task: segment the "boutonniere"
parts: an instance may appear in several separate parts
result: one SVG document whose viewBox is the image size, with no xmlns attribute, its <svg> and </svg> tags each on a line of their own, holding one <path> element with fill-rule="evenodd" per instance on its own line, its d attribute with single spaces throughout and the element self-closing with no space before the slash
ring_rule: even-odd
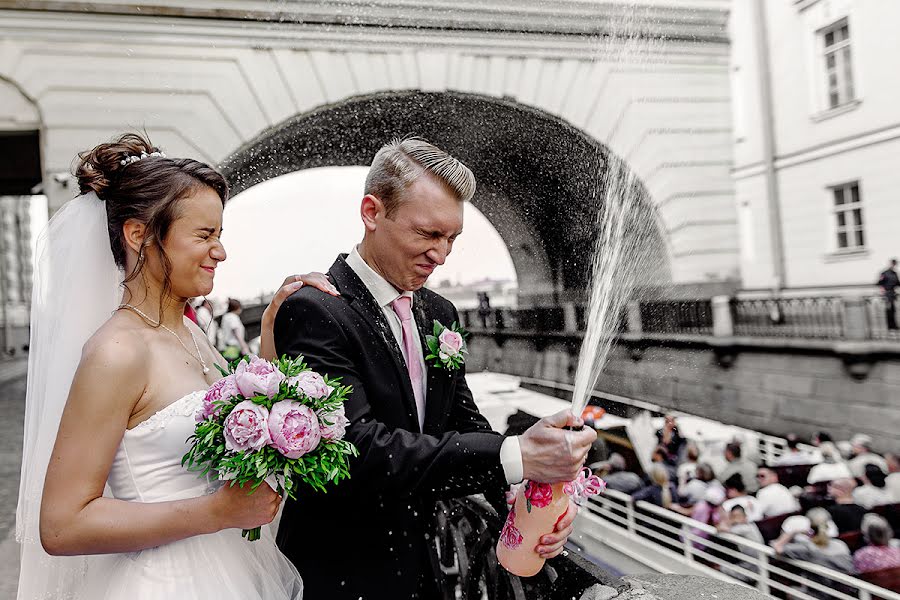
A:
<svg viewBox="0 0 900 600">
<path fill-rule="evenodd" d="M 426 343 L 429 353 L 425 358 L 426 361 L 432 361 L 433 366 L 450 370 L 458 370 L 465 362 L 465 356 L 467 349 L 465 339 L 469 334 L 455 322 L 449 328 L 434 320 L 433 335 L 426 336 Z"/>
</svg>

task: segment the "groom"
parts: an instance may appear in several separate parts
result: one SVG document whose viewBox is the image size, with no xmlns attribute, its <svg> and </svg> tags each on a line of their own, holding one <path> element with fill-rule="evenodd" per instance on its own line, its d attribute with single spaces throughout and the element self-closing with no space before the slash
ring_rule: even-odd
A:
<svg viewBox="0 0 900 600">
<path fill-rule="evenodd" d="M 463 226 L 463 204 L 474 196 L 475 178 L 465 165 L 426 141 L 416 138 L 390 142 L 377 152 L 368 175 L 360 211 L 365 231 L 362 242 L 347 255 L 339 256 L 328 273 L 341 295 L 336 298 L 306 286 L 284 303 L 275 320 L 275 342 L 280 354 L 303 355 L 311 368 L 354 387 L 345 405 L 350 424 L 345 437 L 359 449 L 359 457 L 351 462 L 351 478 L 323 494 L 308 493 L 285 505 L 277 543 L 302 574 L 307 598 L 394 600 L 439 598 L 433 537 L 435 501 L 479 493 L 495 493 L 525 478 L 548 482 L 574 479 L 596 434 L 590 429 L 567 435 L 561 428 L 581 422 L 563 412 L 543 419 L 521 436 L 506 438 L 492 430 L 478 410 L 466 384 L 464 367 L 451 371 L 425 363 L 423 345 L 436 320 L 446 327 L 459 319 L 452 303 L 423 287 L 431 272 L 444 262 Z M 576 513 L 571 510 L 537 549 L 549 557 L 560 553 Z"/>
</svg>

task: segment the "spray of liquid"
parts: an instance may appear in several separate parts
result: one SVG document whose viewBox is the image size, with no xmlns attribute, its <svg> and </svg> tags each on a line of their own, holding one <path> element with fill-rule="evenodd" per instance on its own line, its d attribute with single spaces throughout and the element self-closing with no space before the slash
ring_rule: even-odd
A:
<svg viewBox="0 0 900 600">
<path fill-rule="evenodd" d="M 581 415 L 606 364 L 613 344 L 624 324 L 625 310 L 640 284 L 655 283 L 654 276 L 665 263 L 661 239 L 656 227 L 658 217 L 646 190 L 626 162 L 611 152 L 602 155 L 595 190 L 600 207 L 596 223 L 596 241 L 591 267 L 590 291 L 586 313 L 586 328 L 578 359 L 572 402 L 572 414 Z M 637 69 L 659 50 L 660 41 L 651 41 L 643 34 L 641 24 L 646 21 L 637 9 L 615 24 L 613 34 L 599 40 L 596 56 L 612 61 L 616 68 Z M 614 126 L 609 135 L 614 135 Z"/>
<path fill-rule="evenodd" d="M 607 361 L 610 350 L 622 327 L 627 305 L 632 298 L 636 285 L 655 267 L 651 263 L 656 255 L 658 235 L 655 231 L 655 217 L 642 186 L 627 166 L 617 158 L 609 156 L 605 166 L 603 199 L 598 221 L 598 237 L 593 259 L 591 288 L 587 313 L 587 324 L 579 356 L 574 385 L 572 413 L 579 416 L 589 401 L 591 393 Z"/>
</svg>

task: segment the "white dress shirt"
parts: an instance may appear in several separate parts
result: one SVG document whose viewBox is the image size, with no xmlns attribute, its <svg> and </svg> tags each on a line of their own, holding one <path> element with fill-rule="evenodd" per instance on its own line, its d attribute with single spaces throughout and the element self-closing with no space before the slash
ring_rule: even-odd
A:
<svg viewBox="0 0 900 600">
<path fill-rule="evenodd" d="M 765 517 L 773 516 L 801 511 L 801 507 L 798 501 L 784 485 L 779 483 L 773 483 L 759 489 L 756 494 L 756 498 L 763 512 Z"/>
<path fill-rule="evenodd" d="M 400 292 L 365 262 L 355 248 L 347 257 L 347 264 L 360 278 L 381 308 L 407 364 L 412 360 L 418 362 L 422 374 L 419 389 L 414 391 L 416 401 L 420 431 L 424 428 L 425 402 L 427 391 L 427 372 L 417 323 L 413 319 L 412 328 L 413 346 L 416 356 L 408 357 L 402 339 L 402 325 L 399 317 L 392 307 L 392 302 L 402 296 L 408 296 L 411 300 L 411 309 L 415 301 L 413 293 L 409 291 Z"/>
<path fill-rule="evenodd" d="M 872 507 L 893 503 L 893 498 L 889 490 L 885 488 L 878 488 L 870 484 L 867 484 L 856 488 L 852 491 L 852 496 L 855 503 L 867 509 L 871 509 Z"/>
<path fill-rule="evenodd" d="M 736 505 L 740 505 L 744 510 L 749 522 L 755 522 L 763 519 L 764 515 L 760 503 L 752 496 L 743 495 L 727 500 L 722 505 L 723 510 L 727 513 Z"/>
<path fill-rule="evenodd" d="M 399 291 L 366 263 L 355 246 L 347 257 L 346 261 L 348 265 L 361 280 L 381 308 L 407 364 L 410 360 L 406 353 L 402 340 L 402 325 L 398 316 L 391 306 L 392 302 L 403 295 L 411 297 L 411 307 L 415 302 L 415 297 L 411 291 Z M 507 437 L 501 445 L 500 459 L 508 483 L 513 484 L 522 481 L 524 474 L 524 469 L 518 437 Z M 425 406 L 427 394 L 427 371 L 418 327 L 414 320 L 412 332 L 416 356 L 411 359 L 418 361 L 423 375 L 416 399 L 420 431 L 424 429 Z"/>
<path fill-rule="evenodd" d="M 889 473 L 886 479 L 886 489 L 892 494 L 892 502 L 896 503 L 900 503 L 900 472 Z"/>
<path fill-rule="evenodd" d="M 848 466 L 853 476 L 860 479 L 865 473 L 865 467 L 869 464 L 873 464 L 879 467 L 883 473 L 887 474 L 889 471 L 888 466 L 884 458 L 879 455 L 869 452 L 857 456 L 848 461 Z"/>
<path fill-rule="evenodd" d="M 853 476 L 846 463 L 842 462 L 830 463 L 824 462 L 812 467 L 807 477 L 807 483 L 811 485 L 813 484 L 837 480 L 838 479 L 852 478 Z"/>
</svg>

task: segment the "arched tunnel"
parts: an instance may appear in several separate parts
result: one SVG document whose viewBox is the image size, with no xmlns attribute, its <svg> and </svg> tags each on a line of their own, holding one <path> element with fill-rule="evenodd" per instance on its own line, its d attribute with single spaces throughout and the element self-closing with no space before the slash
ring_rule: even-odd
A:
<svg viewBox="0 0 900 600">
<path fill-rule="evenodd" d="M 474 171 L 479 185 L 473 204 L 490 220 L 507 245 L 519 279 L 519 306 L 545 306 L 584 299 L 590 281 L 591 263 L 597 240 L 600 210 L 610 161 L 617 160 L 604 146 L 562 120 L 547 113 L 509 100 L 451 92 L 390 92 L 354 98 L 298 115 L 268 130 L 224 160 L 221 167 L 236 193 L 273 177 L 303 169 L 328 166 L 368 165 L 381 145 L 395 136 L 421 135 L 460 159 Z M 638 181 L 626 191 L 638 195 L 642 210 L 631 219 L 655 222 L 644 230 L 653 232 L 638 245 L 648 270 L 643 282 L 664 283 L 670 279 L 664 243 L 656 225 L 656 214 L 644 187 Z"/>
</svg>

